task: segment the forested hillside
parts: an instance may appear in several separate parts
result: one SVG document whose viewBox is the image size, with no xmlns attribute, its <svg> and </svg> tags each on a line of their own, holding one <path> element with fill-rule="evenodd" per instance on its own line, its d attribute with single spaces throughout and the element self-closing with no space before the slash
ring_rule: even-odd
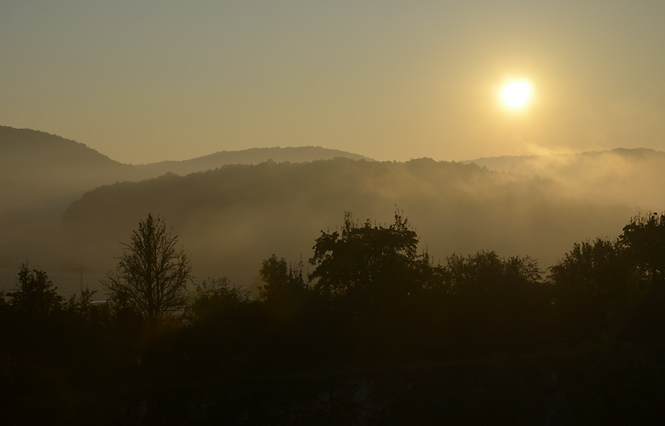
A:
<svg viewBox="0 0 665 426">
<path fill-rule="evenodd" d="M 629 207 L 619 204 L 603 204 L 589 200 L 553 181 L 488 171 L 474 165 L 420 159 L 404 163 L 355 161 L 343 159 L 294 164 L 235 165 L 183 177 L 171 175 L 136 183 L 124 183 L 98 188 L 72 204 L 63 217 L 63 224 L 81 250 L 73 253 L 87 265 L 112 257 L 119 247 L 117 242 L 147 213 L 160 214 L 176 229 L 189 248 L 200 275 L 227 276 L 247 286 L 256 274 L 257 264 L 272 253 L 278 253 L 295 260 L 308 257 L 312 239 L 323 229 L 334 228 L 346 210 L 359 219 L 370 218 L 379 222 L 389 221 L 395 206 L 404 211 L 423 238 L 420 249 L 427 248 L 436 259 L 455 253 L 471 253 L 485 249 L 496 250 L 503 255 L 530 254 L 546 266 L 553 263 L 573 242 L 599 235 L 615 235 L 622 222 L 635 213 Z"/>
<path fill-rule="evenodd" d="M 13 283 L 13 270 L 27 259 L 59 270 L 64 274 L 70 274 L 84 267 L 89 271 L 100 265 L 101 256 L 91 263 L 81 264 L 83 260 L 72 254 L 61 226 L 61 215 L 73 201 L 77 200 L 86 192 L 101 186 L 124 182 L 134 182 L 156 177 L 168 172 L 184 174 L 217 168 L 230 163 L 256 163 L 268 161 L 287 161 L 294 162 L 339 157 L 362 158 L 354 154 L 317 147 L 306 147 L 251 149 L 233 152 L 225 151 L 190 160 L 141 165 L 122 164 L 80 143 L 40 131 L 0 126 L 0 247 L 0 289 Z M 65 287 L 68 294 L 73 287 Z M 101 273 L 103 267 L 92 274 Z"/>
<path fill-rule="evenodd" d="M 341 157 L 356 159 L 367 159 L 361 156 L 341 151 L 316 147 L 269 148 L 219 152 L 202 157 L 181 161 L 169 161 L 139 165 L 123 164 L 113 160 L 81 143 L 55 135 L 29 129 L 18 129 L 0 125 L 0 198 L 3 202 L 0 211 L 54 208 L 63 210 L 70 202 L 80 197 L 83 193 L 96 187 L 126 181 L 136 181 L 157 177 L 166 173 L 186 174 L 214 169 L 229 164 L 254 164 L 268 161 L 283 162 L 298 162 Z"/>
</svg>

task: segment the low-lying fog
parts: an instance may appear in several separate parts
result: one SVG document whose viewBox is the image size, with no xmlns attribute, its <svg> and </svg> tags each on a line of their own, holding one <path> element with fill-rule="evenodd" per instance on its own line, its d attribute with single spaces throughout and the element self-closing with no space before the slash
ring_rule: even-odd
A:
<svg viewBox="0 0 665 426">
<path fill-rule="evenodd" d="M 501 256 L 532 255 L 544 270 L 564 255 L 576 241 L 598 237 L 616 237 L 633 214 L 662 210 L 659 199 L 665 183 L 665 153 L 648 150 L 623 150 L 562 156 L 484 158 L 468 164 L 419 159 L 406 162 L 380 162 L 344 158 L 310 161 L 324 150 L 308 147 L 308 158 L 298 157 L 299 162 L 264 162 L 271 152 L 263 151 L 264 158 L 252 157 L 254 165 L 229 165 L 186 175 L 169 174 L 147 180 L 134 166 L 121 165 L 86 147 L 82 156 L 72 141 L 66 141 L 87 166 L 76 169 L 79 159 L 59 166 L 49 163 L 43 154 L 32 172 L 29 160 L 11 173 L 0 171 L 3 204 L 0 210 L 0 288 L 12 290 L 20 264 L 29 260 L 30 266 L 45 270 L 63 294 L 70 295 L 84 286 L 101 291 L 100 279 L 115 263 L 114 257 L 121 253 L 120 241 L 128 241 L 133 229 L 150 213 L 163 217 L 191 256 L 196 279 L 227 276 L 234 284 L 255 288 L 262 261 L 274 254 L 296 264 L 301 259 L 306 265 L 321 230 L 333 230 L 342 223 L 344 211 L 351 211 L 356 220 L 391 224 L 395 208 L 400 209 L 420 236 L 420 250 L 427 250 L 436 262 L 454 253 L 472 254 L 480 250 L 494 250 Z M 185 173 L 196 163 L 189 163 L 176 170 Z M 71 170 L 58 180 L 60 167 Z M 90 163 L 106 164 L 96 170 Z M 216 164 L 205 160 L 204 167 Z M 55 137 L 40 133 L 41 138 Z"/>
</svg>

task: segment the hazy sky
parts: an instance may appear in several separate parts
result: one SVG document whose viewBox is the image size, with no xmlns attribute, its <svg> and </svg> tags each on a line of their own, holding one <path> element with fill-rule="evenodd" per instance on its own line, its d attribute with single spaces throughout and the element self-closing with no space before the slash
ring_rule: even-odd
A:
<svg viewBox="0 0 665 426">
<path fill-rule="evenodd" d="M 134 163 L 190 158 L 218 151 L 256 147 L 313 145 L 346 150 L 384 161 L 428 157 L 440 160 L 462 160 L 483 156 L 636 147 L 665 148 L 665 0 L 452 1 L 286 0 L 191 1 L 5 0 L 0 5 L 0 124 L 45 131 L 82 142 L 118 161 Z M 521 112 L 511 112 L 499 104 L 498 88 L 512 77 L 529 78 L 534 88 L 533 101 Z"/>
</svg>

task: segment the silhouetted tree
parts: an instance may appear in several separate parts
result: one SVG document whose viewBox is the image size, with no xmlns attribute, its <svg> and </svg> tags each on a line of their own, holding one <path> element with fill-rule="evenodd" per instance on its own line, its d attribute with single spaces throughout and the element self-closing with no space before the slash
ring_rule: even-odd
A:
<svg viewBox="0 0 665 426">
<path fill-rule="evenodd" d="M 130 243 L 121 243 L 124 247 L 123 253 L 118 259 L 116 270 L 108 273 L 102 283 L 109 290 L 112 302 L 122 309 L 127 309 L 148 323 L 156 323 L 162 320 L 165 314 L 182 309 L 185 302 L 185 291 L 187 282 L 191 280 L 192 276 L 189 258 L 183 249 L 177 247 L 178 237 L 167 231 L 165 222 L 160 218 L 154 218 L 150 213 L 146 220 L 139 223 L 138 229 L 133 231 Z"/>
<path fill-rule="evenodd" d="M 499 257 L 495 251 L 482 251 L 467 257 L 452 255 L 448 257 L 444 274 L 452 292 L 456 294 L 470 294 L 474 296 L 485 296 L 491 298 L 499 298 L 503 299 L 524 285 L 530 285 L 539 281 L 541 272 L 535 260 L 529 257 L 513 257 L 506 259 Z"/>
<path fill-rule="evenodd" d="M 623 228 L 623 232 L 618 241 L 618 246 L 622 249 L 627 262 L 632 266 L 632 273 L 631 278 L 628 282 L 630 293 L 628 299 L 635 307 L 632 311 L 628 321 L 627 334 L 641 341 L 650 341 L 652 347 L 658 346 L 658 350 L 665 356 L 665 332 L 662 326 L 665 320 L 665 214 L 654 213 L 648 216 L 638 216 L 631 218 L 630 222 Z"/>
<path fill-rule="evenodd" d="M 264 285 L 259 288 L 259 295 L 262 300 L 269 303 L 274 303 L 287 302 L 294 299 L 301 298 L 307 288 L 306 284 L 303 277 L 303 273 L 301 264 L 298 269 L 288 266 L 284 258 L 278 259 L 274 253 L 270 258 L 264 260 L 260 271 L 260 275 Z"/>
<path fill-rule="evenodd" d="M 623 235 L 617 242 L 599 238 L 592 242 L 577 243 L 569 253 L 557 264 L 552 267 L 550 278 L 555 285 L 555 302 L 558 312 L 571 322 L 570 328 L 580 331 L 587 330 L 587 335 L 592 331 L 599 332 L 603 331 L 619 332 L 624 328 L 627 318 L 650 292 L 651 283 L 646 276 L 653 276 L 643 262 L 641 253 L 633 252 Z"/>
<path fill-rule="evenodd" d="M 309 278 L 316 281 L 314 287 L 320 294 L 331 298 L 348 297 L 361 310 L 369 306 L 384 306 L 393 305 L 414 297 L 423 285 L 417 274 L 420 266 L 417 251 L 418 238 L 416 232 L 411 229 L 406 218 L 397 210 L 394 216 L 394 223 L 389 226 L 373 225 L 368 219 L 363 225 L 353 222 L 351 212 L 345 212 L 343 226 L 341 232 L 322 232 L 314 247 L 314 254 L 310 261 L 316 268 Z"/>
<path fill-rule="evenodd" d="M 27 263 L 22 265 L 18 275 L 17 290 L 7 293 L 10 305 L 15 311 L 32 315 L 46 316 L 57 311 L 62 310 L 63 298 L 57 292 L 57 287 L 55 287 L 44 271 L 36 269 L 30 270 Z"/>
<path fill-rule="evenodd" d="M 516 257 L 502 258 L 494 251 L 482 251 L 470 256 L 452 255 L 448 257 L 443 271 L 444 281 L 450 292 L 449 321 L 458 325 L 452 331 L 461 348 L 473 351 L 489 351 L 504 346 L 514 349 L 528 342 L 535 333 L 536 323 L 538 315 L 542 316 L 545 302 L 542 296 L 542 285 L 541 272 L 535 260 L 529 257 Z"/>
<path fill-rule="evenodd" d="M 249 302 L 249 297 L 247 291 L 239 287 L 233 286 L 228 279 L 226 277 L 219 279 L 213 279 L 205 280 L 196 286 L 194 292 L 190 296 L 185 311 L 185 316 L 189 322 L 196 323 L 207 320 L 210 318 L 224 314 L 242 304 Z"/>
<path fill-rule="evenodd" d="M 203 374 L 207 379 L 216 374 L 226 374 L 237 370 L 247 361 L 253 360 L 257 336 L 264 338 L 266 323 L 260 304 L 250 301 L 247 290 L 233 285 L 226 277 L 219 279 L 208 279 L 198 284 L 188 299 L 184 314 L 186 337 L 186 343 L 182 347 L 191 363 L 191 374 Z"/>
<path fill-rule="evenodd" d="M 626 250 L 629 260 L 653 283 L 665 283 L 665 214 L 658 215 L 656 212 L 649 216 L 638 216 L 631 218 L 630 222 L 623 228 L 623 232 L 619 239 L 619 245 Z"/>
<path fill-rule="evenodd" d="M 94 308 L 92 302 L 92 298 L 96 292 L 86 287 L 85 289 L 81 289 L 81 291 L 78 296 L 75 294 L 70 297 L 66 304 L 66 310 L 71 313 L 75 313 L 82 317 L 90 317 Z"/>
</svg>

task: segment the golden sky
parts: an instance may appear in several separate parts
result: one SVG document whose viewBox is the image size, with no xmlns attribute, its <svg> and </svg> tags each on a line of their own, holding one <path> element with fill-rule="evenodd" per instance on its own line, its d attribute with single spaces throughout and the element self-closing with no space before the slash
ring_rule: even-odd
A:
<svg viewBox="0 0 665 426">
<path fill-rule="evenodd" d="M 492 1 L 302 0 L 171 1 L 9 0 L 0 4 L 0 125 L 41 130 L 79 141 L 121 162 L 140 163 L 191 158 L 223 150 L 236 150 L 254 147 L 315 145 L 349 151 L 381 160 L 405 160 L 427 156 L 439 160 L 462 160 L 485 156 L 581 151 L 627 147 L 665 148 L 665 0 Z M 533 97 L 521 111 L 511 111 L 500 104 L 499 88 L 512 78 L 526 78 L 533 86 Z"/>
</svg>

